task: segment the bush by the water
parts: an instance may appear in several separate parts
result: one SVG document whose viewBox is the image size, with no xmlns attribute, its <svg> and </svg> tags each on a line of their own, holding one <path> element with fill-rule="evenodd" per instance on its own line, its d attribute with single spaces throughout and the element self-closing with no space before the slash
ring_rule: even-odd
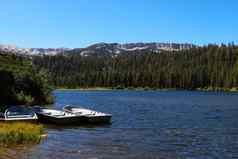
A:
<svg viewBox="0 0 238 159">
<path fill-rule="evenodd" d="M 7 104 L 26 104 L 30 105 L 37 104 L 48 104 L 53 102 L 53 98 L 51 94 L 52 90 L 48 83 L 47 73 L 41 70 L 37 70 L 33 68 L 31 60 L 24 57 L 17 56 L 13 54 L 0 54 L 0 91 L 0 104 L 4 105 Z"/>
<path fill-rule="evenodd" d="M 30 123 L 25 123 L 15 122 L 13 123 L 0 123 L 0 145 L 9 145 L 20 144 L 35 143 L 39 143 L 39 142 L 41 139 L 43 132 L 43 127 L 44 126 Z"/>
</svg>

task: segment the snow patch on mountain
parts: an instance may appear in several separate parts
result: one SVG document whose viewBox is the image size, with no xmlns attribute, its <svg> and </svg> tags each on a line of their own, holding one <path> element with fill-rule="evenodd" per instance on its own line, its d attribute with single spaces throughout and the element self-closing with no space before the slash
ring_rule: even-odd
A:
<svg viewBox="0 0 238 159">
<path fill-rule="evenodd" d="M 197 46 L 192 44 L 164 43 L 127 43 L 123 44 L 115 43 L 97 43 L 84 48 L 77 48 L 73 49 L 65 48 L 20 48 L 15 45 L 0 45 L 0 50 L 1 52 L 12 53 L 29 56 L 38 55 L 52 55 L 52 56 L 56 55 L 60 53 L 64 54 L 73 53 L 78 53 L 82 56 L 95 55 L 105 56 L 104 55 L 110 56 L 114 56 L 122 53 L 131 52 L 150 52 L 152 51 L 158 53 L 163 50 L 170 51 L 177 51 L 185 49 L 189 49 Z"/>
</svg>

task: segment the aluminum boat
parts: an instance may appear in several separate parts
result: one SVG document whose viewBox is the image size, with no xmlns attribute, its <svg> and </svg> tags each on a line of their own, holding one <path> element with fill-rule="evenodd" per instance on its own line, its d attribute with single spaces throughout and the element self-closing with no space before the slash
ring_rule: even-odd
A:
<svg viewBox="0 0 238 159">
<path fill-rule="evenodd" d="M 65 112 L 73 114 L 77 116 L 83 116 L 85 121 L 86 122 L 91 124 L 102 123 L 110 123 L 111 121 L 111 119 L 112 115 L 110 114 L 99 112 L 89 109 L 81 107 L 69 106 L 70 105 L 66 106 L 63 109 Z"/>
<path fill-rule="evenodd" d="M 35 113 L 29 108 L 25 106 L 11 106 L 7 107 L 0 107 L 1 111 L 0 112 L 0 121 L 35 121 L 37 120 L 37 116 L 36 113 Z"/>
</svg>

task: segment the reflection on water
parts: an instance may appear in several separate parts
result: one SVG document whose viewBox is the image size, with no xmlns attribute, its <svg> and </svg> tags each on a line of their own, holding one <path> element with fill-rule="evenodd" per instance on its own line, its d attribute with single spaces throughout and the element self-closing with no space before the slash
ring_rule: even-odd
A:
<svg viewBox="0 0 238 159">
<path fill-rule="evenodd" d="M 56 98 L 57 96 L 55 107 L 60 109 L 64 104 L 85 105 L 90 108 L 105 112 L 112 113 L 112 125 L 108 125 L 96 127 L 74 127 L 70 126 L 66 127 L 50 126 L 46 126 L 48 134 L 48 138 L 44 140 L 38 145 L 1 149 L 0 154 L 2 154 L 0 158 L 9 159 L 13 158 L 34 159 L 42 158 L 46 159 L 81 158 L 97 159 L 104 158 L 157 158 L 161 159 L 182 158 L 200 159 L 227 158 L 238 158 L 238 105 L 238 94 L 193 92 L 185 92 L 133 91 L 55 91 Z"/>
</svg>

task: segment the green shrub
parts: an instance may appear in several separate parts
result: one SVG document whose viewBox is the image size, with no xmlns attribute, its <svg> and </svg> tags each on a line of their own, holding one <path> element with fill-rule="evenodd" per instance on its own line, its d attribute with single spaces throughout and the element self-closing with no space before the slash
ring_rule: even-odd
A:
<svg viewBox="0 0 238 159">
<path fill-rule="evenodd" d="M 27 104 L 31 105 L 32 104 L 34 100 L 31 96 L 32 95 L 25 95 L 23 91 L 21 91 L 21 92 L 16 94 L 17 100 L 18 102 L 19 100 L 19 103 Z"/>
<path fill-rule="evenodd" d="M 53 101 L 53 97 L 51 93 L 53 89 L 49 84 L 48 79 L 48 75 L 46 71 L 40 70 L 36 70 L 33 66 L 30 59 L 19 57 L 12 55 L 8 55 L 4 54 L 4 55 L 0 53 L 0 91 L 0 104 L 4 105 L 15 104 L 25 104 L 29 105 L 38 104 L 51 104 Z"/>
</svg>

